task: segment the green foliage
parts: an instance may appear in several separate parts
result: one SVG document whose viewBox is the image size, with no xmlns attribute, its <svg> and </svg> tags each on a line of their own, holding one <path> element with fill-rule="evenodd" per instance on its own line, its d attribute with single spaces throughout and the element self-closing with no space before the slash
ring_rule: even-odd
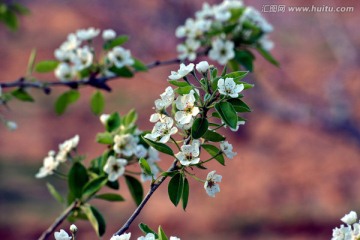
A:
<svg viewBox="0 0 360 240">
<path fill-rule="evenodd" d="M 246 103 L 239 99 L 233 98 L 232 99 L 228 99 L 227 102 L 231 103 L 234 108 L 236 112 L 251 112 L 251 109 L 250 108 Z"/>
<path fill-rule="evenodd" d="M 105 194 L 100 194 L 95 196 L 96 199 L 107 200 L 105 201 L 116 202 L 123 201 L 125 200 L 121 195 L 113 193 L 103 193 Z"/>
<path fill-rule="evenodd" d="M 257 49 L 260 54 L 268 61 L 272 64 L 278 67 L 280 66 L 279 62 L 272 56 L 270 52 L 267 51 L 259 46 L 258 45 Z"/>
<path fill-rule="evenodd" d="M 220 134 L 216 132 L 211 130 L 207 130 L 203 136 L 202 137 L 206 140 L 214 142 L 218 142 L 226 140 L 225 139 L 225 137 Z"/>
<path fill-rule="evenodd" d="M 69 105 L 74 103 L 79 99 L 80 95 L 79 91 L 75 90 L 70 90 L 64 93 L 59 96 L 55 103 L 55 112 L 59 115 L 63 114 L 66 110 Z"/>
<path fill-rule="evenodd" d="M 132 197 L 137 205 L 138 205 L 141 203 L 144 194 L 142 184 L 135 178 L 129 175 L 125 175 L 125 177 L 126 183 L 128 187 Z"/>
<path fill-rule="evenodd" d="M 146 234 L 150 233 L 154 234 L 156 239 L 158 238 L 158 234 L 147 225 L 143 223 L 140 223 L 139 226 L 140 230 L 146 235 Z"/>
<path fill-rule="evenodd" d="M 106 229 L 106 224 L 104 219 L 101 213 L 93 206 L 86 204 L 81 207 L 81 209 L 85 214 L 87 217 L 87 218 L 96 232 L 99 237 L 100 237 L 105 233 Z"/>
<path fill-rule="evenodd" d="M 235 53 L 235 60 L 241 65 L 247 69 L 247 70 L 252 72 L 253 70 L 253 63 L 255 59 L 255 57 L 250 51 L 246 50 L 236 50 Z"/>
<path fill-rule="evenodd" d="M 198 139 L 202 137 L 206 132 L 208 129 L 209 123 L 208 125 L 208 120 L 205 118 L 198 118 L 194 120 L 191 130 L 191 134 L 194 139 Z"/>
<path fill-rule="evenodd" d="M 139 160 L 139 164 L 144 173 L 148 175 L 152 175 L 152 172 L 150 166 L 147 161 L 143 158 L 140 158 Z"/>
<path fill-rule="evenodd" d="M 148 68 L 144 63 L 139 60 L 134 58 L 134 64 L 131 66 L 137 71 L 147 71 L 148 69 Z"/>
<path fill-rule="evenodd" d="M 108 41 L 103 45 L 103 49 L 105 50 L 109 50 L 117 46 L 118 46 L 122 45 L 128 41 L 129 37 L 126 35 L 121 35 L 114 39 Z"/>
<path fill-rule="evenodd" d="M 98 133 L 96 136 L 96 142 L 103 144 L 110 145 L 114 144 L 113 143 L 113 138 L 112 134 L 108 132 L 103 132 L 105 133 Z"/>
<path fill-rule="evenodd" d="M 186 87 L 191 86 L 186 82 L 184 82 L 176 80 L 169 80 L 168 82 L 173 85 L 179 87 Z"/>
<path fill-rule="evenodd" d="M 133 73 L 129 68 L 125 66 L 120 68 L 115 67 L 117 66 L 112 66 L 112 67 L 108 69 L 115 74 L 116 74 L 116 76 L 122 77 L 129 78 L 133 77 L 134 74 Z"/>
<path fill-rule="evenodd" d="M 66 203 L 65 202 L 64 198 L 61 195 L 52 184 L 48 183 L 46 183 L 46 185 L 50 193 L 54 198 L 57 201 L 62 204 Z"/>
<path fill-rule="evenodd" d="M 22 5 L 18 3 L 14 3 L 10 2 L 11 3 L 0 3 L 0 22 L 4 23 L 7 28 L 12 31 L 16 31 L 18 29 L 19 25 L 18 16 L 21 15 L 26 15 L 30 13 L 29 9 Z"/>
<path fill-rule="evenodd" d="M 48 60 L 46 61 L 42 61 L 36 64 L 35 67 L 35 71 L 41 73 L 51 72 L 55 70 L 57 67 L 59 63 L 59 62 L 52 60 Z"/>
<path fill-rule="evenodd" d="M 34 100 L 32 96 L 22 88 L 19 88 L 11 92 L 11 95 L 15 97 L 17 99 L 21 101 L 28 102 L 34 102 Z"/>
<path fill-rule="evenodd" d="M 171 156 L 174 156 L 174 153 L 172 149 L 166 145 L 162 143 L 156 142 L 148 139 L 142 136 L 143 140 L 148 144 L 160 152 L 164 153 Z"/>
<path fill-rule="evenodd" d="M 111 114 L 108 119 L 106 123 L 106 127 L 105 125 L 107 131 L 110 132 L 114 131 L 115 130 L 120 127 L 121 123 L 121 119 L 119 114 L 116 112 L 115 112 Z"/>
<path fill-rule="evenodd" d="M 136 113 L 135 109 L 131 109 L 123 118 L 123 122 L 122 122 L 125 127 L 130 127 L 134 125 L 138 117 L 137 113 Z"/>
<path fill-rule="evenodd" d="M 89 179 L 86 168 L 79 162 L 75 162 L 69 172 L 68 179 L 68 185 L 70 192 L 70 194 L 76 198 L 81 198 L 83 193 L 83 189 L 84 187 L 87 183 Z"/>
<path fill-rule="evenodd" d="M 189 194 L 190 189 L 188 181 L 186 177 L 184 177 L 183 180 L 184 181 L 183 184 L 182 200 L 182 204 L 183 210 L 185 210 L 187 206 L 188 202 Z"/>
<path fill-rule="evenodd" d="M 90 197 L 98 192 L 107 182 L 107 177 L 105 176 L 100 176 L 96 178 L 86 183 L 86 184 L 83 188 L 82 192 L 82 196 Z"/>
<path fill-rule="evenodd" d="M 176 93 L 181 94 L 179 95 L 189 94 L 189 93 L 193 88 L 193 86 L 189 86 L 191 85 L 188 86 L 180 87 L 176 89 L 175 90 Z"/>
<path fill-rule="evenodd" d="M 171 201 L 176 207 L 180 201 L 183 191 L 184 182 L 183 179 L 182 175 L 179 173 L 178 173 L 174 176 L 173 176 L 169 182 L 168 187 L 168 194 Z"/>
<path fill-rule="evenodd" d="M 217 160 L 220 164 L 225 166 L 225 160 L 222 154 L 221 153 L 220 149 L 219 149 L 213 145 L 207 144 L 202 144 L 202 147 L 213 157 Z"/>
<path fill-rule="evenodd" d="M 160 225 L 158 228 L 158 240 L 168 240 L 168 239 L 165 233 L 161 227 Z"/>
<path fill-rule="evenodd" d="M 225 124 L 229 126 L 230 127 L 235 129 L 237 126 L 238 119 L 237 114 L 232 104 L 228 102 L 220 102 L 216 104 L 215 103 L 215 108 L 217 112 L 218 112 Z"/>
<path fill-rule="evenodd" d="M 91 98 L 90 105 L 92 111 L 95 115 L 99 115 L 103 112 L 105 105 L 105 100 L 103 95 L 100 91 L 96 91 L 92 96 Z"/>
</svg>

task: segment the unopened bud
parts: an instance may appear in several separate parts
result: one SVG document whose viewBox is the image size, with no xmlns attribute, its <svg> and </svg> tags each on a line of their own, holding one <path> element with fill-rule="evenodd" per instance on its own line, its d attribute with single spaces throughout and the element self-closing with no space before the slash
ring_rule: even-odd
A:
<svg viewBox="0 0 360 240">
<path fill-rule="evenodd" d="M 72 224 L 70 227 L 70 231 L 74 234 L 78 231 L 78 229 L 76 225 Z"/>
<path fill-rule="evenodd" d="M 17 129 L 17 123 L 13 121 L 7 121 L 6 123 L 6 127 L 11 131 L 13 131 Z"/>
</svg>

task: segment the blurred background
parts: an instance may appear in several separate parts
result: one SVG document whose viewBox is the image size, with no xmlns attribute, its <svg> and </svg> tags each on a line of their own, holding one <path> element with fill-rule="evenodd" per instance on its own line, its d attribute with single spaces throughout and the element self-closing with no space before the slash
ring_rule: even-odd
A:
<svg viewBox="0 0 360 240">
<path fill-rule="evenodd" d="M 244 1 L 260 10 L 266 5 L 305 6 L 329 6 L 354 7 L 354 11 L 341 13 L 311 12 L 263 12 L 264 15 L 276 30 L 270 35 L 276 45 L 272 52 L 282 66 L 277 69 L 257 55 L 254 72 L 244 79 L 255 84 L 256 88 L 246 92 L 245 100 L 253 109 L 253 113 L 245 115 L 249 122 L 236 133 L 226 132 L 238 155 L 224 167 L 216 163 L 208 167 L 223 175 L 220 193 L 214 198 L 209 198 L 200 183 L 191 182 L 189 205 L 185 213 L 180 207 L 175 208 L 168 199 L 166 184 L 158 190 L 129 230 L 136 237 L 141 235 L 136 225 L 143 221 L 155 229 L 159 224 L 170 234 L 186 239 L 255 239 L 330 239 L 333 227 L 340 225 L 340 218 L 351 210 L 360 211 L 360 68 L 359 48 L 360 44 L 360 1 L 274 1 L 267 0 L 254 2 Z M 10 132 L 0 125 L 0 239 L 36 239 L 63 210 L 48 193 L 45 183 L 49 181 L 65 191 L 64 183 L 51 177 L 39 180 L 34 177 L 48 151 L 57 148 L 58 144 L 76 134 L 80 134 L 79 152 L 85 154 L 88 160 L 102 153 L 104 147 L 95 143 L 95 134 L 103 130 L 98 118 L 91 114 L 88 101 L 94 89 L 86 88 L 81 90 L 81 100 L 60 117 L 56 116 L 53 109 L 55 98 L 66 89 L 57 88 L 47 97 L 42 92 L 32 89 L 37 104 L 32 104 L 12 101 L 9 109 L 1 113 L 18 122 L 19 130 Z M 47 1 L 33 0 L 20 2 L 31 9 L 31 15 L 21 18 L 20 31 L 12 32 L 0 25 L 0 81 L 13 81 L 24 75 L 29 54 L 34 47 L 38 51 L 37 61 L 53 58 L 53 52 L 65 39 L 68 33 L 91 26 L 103 29 L 112 28 L 119 34 L 128 34 L 131 40 L 124 46 L 131 49 L 133 55 L 149 63 L 155 60 L 167 60 L 176 57 L 176 45 L 178 41 L 174 35 L 175 28 L 200 9 L 203 1 L 193 0 L 121 1 L 79 0 Z M 123 114 L 134 107 L 140 114 L 138 123 L 143 130 L 153 127 L 148 120 L 152 112 L 153 102 L 167 86 L 166 80 L 171 70 L 178 70 L 178 65 L 155 68 L 146 73 L 140 73 L 131 79 L 121 79 L 111 82 L 112 92 L 106 94 L 106 112 L 118 111 Z M 136 207 L 122 181 L 120 193 L 130 201 L 106 204 L 99 201 L 94 203 L 104 214 L 108 224 L 107 232 L 103 239 L 109 239 Z M 95 239 L 95 234 L 88 222 L 77 222 L 79 239 Z M 55 79 L 51 74 L 38 77 L 48 80 Z M 164 158 L 161 163 L 165 168 L 171 160 Z M 208 171 L 198 171 L 199 176 L 205 177 Z M 70 223 L 64 223 L 61 228 L 68 229 Z M 220 3 L 212 0 L 208 3 Z"/>
</svg>

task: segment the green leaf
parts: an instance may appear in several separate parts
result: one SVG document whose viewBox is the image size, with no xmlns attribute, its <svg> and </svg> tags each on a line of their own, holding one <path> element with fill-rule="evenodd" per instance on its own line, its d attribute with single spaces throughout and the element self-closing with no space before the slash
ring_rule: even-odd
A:
<svg viewBox="0 0 360 240">
<path fill-rule="evenodd" d="M 198 139 L 202 137 L 208 129 L 209 124 L 206 118 L 199 118 L 195 119 L 191 129 L 191 134 L 194 139 Z"/>
<path fill-rule="evenodd" d="M 240 70 L 239 65 L 239 63 L 234 59 L 230 59 L 232 60 L 228 61 L 228 64 L 232 70 L 233 71 L 238 71 Z"/>
<path fill-rule="evenodd" d="M 79 99 L 80 95 L 79 91 L 75 90 L 70 90 L 66 92 L 59 96 L 55 103 L 55 112 L 59 115 L 63 114 L 66 110 L 69 105 L 74 103 Z"/>
<path fill-rule="evenodd" d="M 111 114 L 106 123 L 106 130 L 110 132 L 111 132 L 115 130 L 120 127 L 121 123 L 120 115 L 116 112 L 115 112 Z"/>
<path fill-rule="evenodd" d="M 99 237 L 103 235 L 105 233 L 106 229 L 106 224 L 104 219 L 102 215 L 94 206 L 88 205 L 83 205 L 81 208 L 83 212 L 84 212 L 91 224 L 94 229 Z"/>
<path fill-rule="evenodd" d="M 107 182 L 107 177 L 105 176 L 101 176 L 99 177 L 94 179 L 88 182 L 83 188 L 82 195 L 85 196 L 91 196 L 93 195 L 101 189 Z"/>
<path fill-rule="evenodd" d="M 33 72 L 35 60 L 36 58 L 36 50 L 35 48 L 33 49 L 32 50 L 30 54 L 28 62 L 27 67 L 26 75 L 29 76 L 31 76 L 32 72 Z"/>
<path fill-rule="evenodd" d="M 186 82 L 176 80 L 168 80 L 169 83 L 175 86 L 180 87 L 184 87 L 191 86 Z"/>
<path fill-rule="evenodd" d="M 160 175 L 162 176 L 171 177 L 175 176 L 178 172 L 176 171 L 172 171 L 168 172 L 162 172 Z"/>
<path fill-rule="evenodd" d="M 253 70 L 253 62 L 255 59 L 255 57 L 250 51 L 246 50 L 239 50 L 235 51 L 235 60 L 237 61 L 248 70 L 252 72 Z"/>
<path fill-rule="evenodd" d="M 138 117 L 136 111 L 133 109 L 131 109 L 128 114 L 124 116 L 123 120 L 123 124 L 127 127 L 132 126 L 136 121 Z"/>
<path fill-rule="evenodd" d="M 110 132 L 105 132 L 103 133 L 98 133 L 96 136 L 96 142 L 103 144 L 109 145 L 113 144 L 113 137 Z"/>
<path fill-rule="evenodd" d="M 60 203 L 63 204 L 65 203 L 65 201 L 63 197 L 61 195 L 55 188 L 52 184 L 48 183 L 46 183 L 46 185 L 50 193 L 54 198 L 56 200 Z"/>
<path fill-rule="evenodd" d="M 222 154 L 218 154 L 220 153 L 220 150 L 216 147 L 212 145 L 208 144 L 203 144 L 202 146 L 212 157 L 216 157 L 215 158 L 220 164 L 225 166 L 225 160 Z"/>
<path fill-rule="evenodd" d="M 11 10 L 10 9 L 6 9 L 2 16 L 2 19 L 6 25 L 10 30 L 14 31 L 18 29 L 18 25 L 19 25 L 18 19 L 15 13 Z"/>
<path fill-rule="evenodd" d="M 139 164 L 144 173 L 148 175 L 153 175 L 151 171 L 150 165 L 149 164 L 144 158 L 140 158 L 139 160 Z"/>
<path fill-rule="evenodd" d="M 109 50 L 113 48 L 114 47 L 119 46 L 127 42 L 129 38 L 129 37 L 125 35 L 122 35 L 114 39 L 107 41 L 103 46 L 104 50 Z"/>
<path fill-rule="evenodd" d="M 217 74 L 218 72 L 217 68 L 212 68 L 211 71 L 211 76 L 212 80 L 216 78 L 217 78 Z"/>
<path fill-rule="evenodd" d="M 75 198 L 81 198 L 82 196 L 82 191 L 83 187 L 87 184 L 88 180 L 88 176 L 86 168 L 79 162 L 75 162 L 69 172 L 68 179 L 68 183 L 69 189 L 72 194 Z"/>
<path fill-rule="evenodd" d="M 112 193 L 103 193 L 105 194 L 100 194 L 95 196 L 96 199 L 107 200 L 105 201 L 116 202 L 123 201 L 125 200 L 121 195 Z"/>
<path fill-rule="evenodd" d="M 115 181 L 108 181 L 106 185 L 110 188 L 115 190 L 119 190 L 120 188 L 119 181 L 117 180 Z"/>
<path fill-rule="evenodd" d="M 181 95 L 188 94 L 189 94 L 189 93 L 193 88 L 193 87 L 189 85 L 189 86 L 180 87 L 176 89 L 175 88 L 175 92 Z"/>
<path fill-rule="evenodd" d="M 143 191 L 142 184 L 135 178 L 129 175 L 125 175 L 125 177 L 126 183 L 128 187 L 132 197 L 137 205 L 139 205 L 141 202 L 143 198 Z"/>
<path fill-rule="evenodd" d="M 188 202 L 189 194 L 189 185 L 188 181 L 186 177 L 184 177 L 183 181 L 184 181 L 183 185 L 182 200 L 182 204 L 183 210 L 185 210 L 187 206 Z"/>
<path fill-rule="evenodd" d="M 251 109 L 250 108 L 246 103 L 239 99 L 233 98 L 228 100 L 226 100 L 230 103 L 231 103 L 234 108 L 236 112 L 251 112 Z"/>
<path fill-rule="evenodd" d="M 215 104 L 215 108 L 216 110 L 220 115 L 222 119 L 225 123 L 227 125 L 230 127 L 235 129 L 237 126 L 237 118 L 238 120 L 237 114 L 234 108 L 231 103 L 227 102 L 220 102 Z"/>
<path fill-rule="evenodd" d="M 160 152 L 164 153 L 171 156 L 174 156 L 173 150 L 171 148 L 164 144 L 163 143 L 155 142 L 146 138 L 143 136 L 142 135 L 143 140 L 148 144 Z"/>
<path fill-rule="evenodd" d="M 224 79 L 227 78 L 233 78 L 233 79 L 236 83 L 245 77 L 249 72 L 247 71 L 235 71 L 237 72 L 232 72 L 228 74 L 227 74 L 223 77 Z"/>
<path fill-rule="evenodd" d="M 125 66 L 121 68 L 117 68 L 116 66 L 112 66 L 109 70 L 117 75 L 117 76 L 122 77 L 129 78 L 133 77 L 134 74 L 133 73 L 129 68 Z"/>
<path fill-rule="evenodd" d="M 140 223 L 139 226 L 140 230 L 146 235 L 146 234 L 150 233 L 154 234 L 156 239 L 158 238 L 158 234 L 147 225 L 143 223 Z"/>
<path fill-rule="evenodd" d="M 52 60 L 48 60 L 46 61 L 42 61 L 36 64 L 35 69 L 36 72 L 43 73 L 54 71 L 57 67 L 59 63 L 59 62 Z"/>
<path fill-rule="evenodd" d="M 259 46 L 258 45 L 257 49 L 260 54 L 268 61 L 274 65 L 278 67 L 280 66 L 279 62 L 272 56 L 270 52 L 267 51 Z"/>
<path fill-rule="evenodd" d="M 21 88 L 19 88 L 11 92 L 11 95 L 18 99 L 18 100 L 26 102 L 34 102 L 34 100 L 32 96 L 27 92 L 23 89 Z"/>
<path fill-rule="evenodd" d="M 171 201 L 175 206 L 177 206 L 181 198 L 183 190 L 183 182 L 182 175 L 179 173 L 170 179 L 168 186 L 168 194 Z"/>
<path fill-rule="evenodd" d="M 139 60 L 134 58 L 134 64 L 131 66 L 137 71 L 147 71 L 148 69 L 148 68 L 144 63 Z"/>
<path fill-rule="evenodd" d="M 216 142 L 224 141 L 225 139 L 225 137 L 218 133 L 214 131 L 210 130 L 208 130 L 203 136 L 204 139 L 209 141 Z"/>
<path fill-rule="evenodd" d="M 158 231 L 158 240 L 168 240 L 168 239 L 165 233 L 161 227 L 162 226 L 159 226 Z"/>
<path fill-rule="evenodd" d="M 92 95 L 90 104 L 92 112 L 96 115 L 98 115 L 102 113 L 104 109 L 105 104 L 105 100 L 103 94 L 99 91 L 97 91 Z"/>
</svg>

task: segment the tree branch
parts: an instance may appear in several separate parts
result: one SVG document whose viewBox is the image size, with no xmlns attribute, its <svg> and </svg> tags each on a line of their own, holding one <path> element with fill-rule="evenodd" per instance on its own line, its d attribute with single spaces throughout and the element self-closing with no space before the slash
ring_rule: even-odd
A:
<svg viewBox="0 0 360 240">
<path fill-rule="evenodd" d="M 128 229 L 132 223 L 137 217 L 140 213 L 146 204 L 153 194 L 164 181 L 167 177 L 168 176 L 163 176 L 157 181 L 159 182 L 151 184 L 151 186 L 148 192 L 145 197 L 129 218 L 125 223 L 114 235 L 120 235 L 124 233 L 128 230 Z M 167 172 L 171 172 L 177 169 L 177 160 L 175 160 L 171 167 L 167 170 Z"/>
<path fill-rule="evenodd" d="M 46 240 L 64 220 L 69 216 L 72 211 L 79 207 L 80 202 L 77 200 L 75 200 L 72 204 L 67 207 L 59 217 L 55 220 L 53 224 L 49 226 L 49 228 L 45 230 L 42 234 L 38 239 L 39 240 Z"/>
</svg>

